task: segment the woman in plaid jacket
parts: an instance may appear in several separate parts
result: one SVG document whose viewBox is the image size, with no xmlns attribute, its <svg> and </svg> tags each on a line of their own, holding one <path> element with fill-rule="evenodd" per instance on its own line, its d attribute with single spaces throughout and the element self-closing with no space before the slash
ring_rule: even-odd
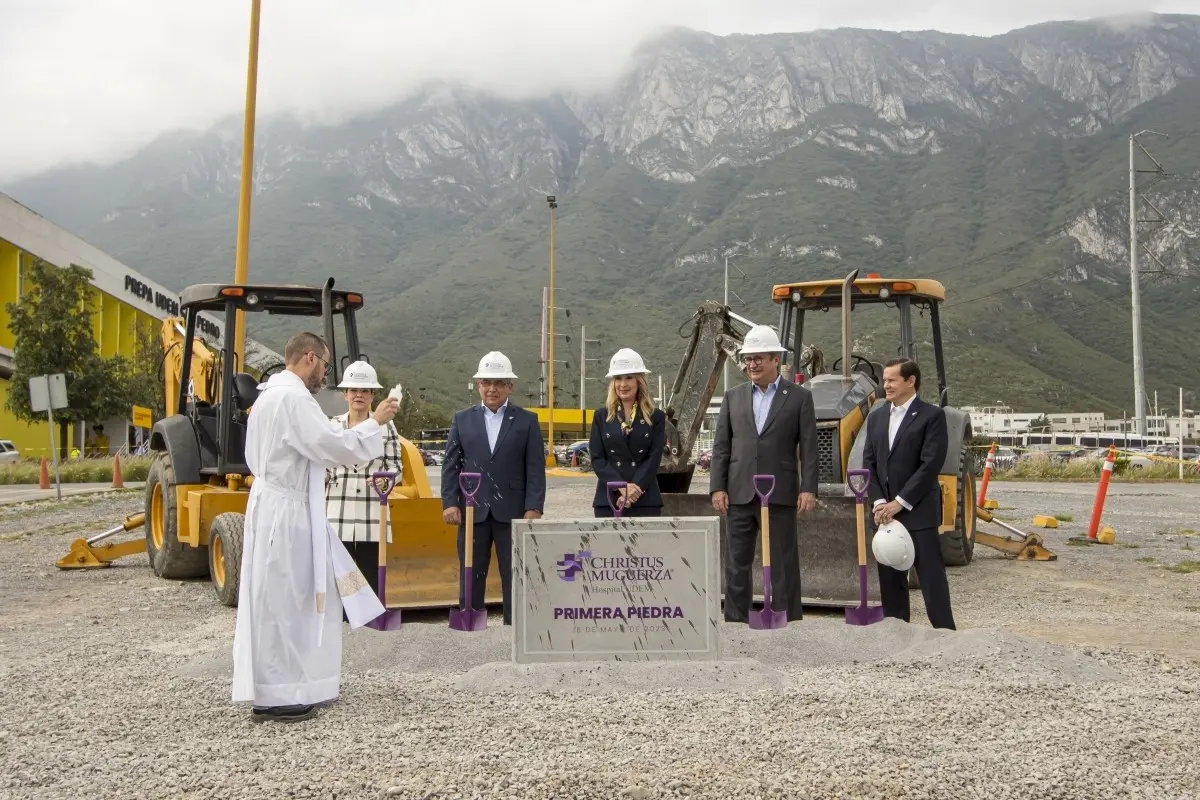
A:
<svg viewBox="0 0 1200 800">
<path fill-rule="evenodd" d="M 352 556 L 373 591 L 377 591 L 378 547 L 378 530 L 381 508 L 378 496 L 370 484 L 370 474 L 381 471 L 395 471 L 399 483 L 402 469 L 398 431 L 391 421 L 384 428 L 384 456 L 365 463 L 338 467 L 326 471 L 326 509 L 329 522 Z M 367 362 L 359 361 L 348 366 L 338 387 L 343 390 L 348 406 L 347 413 L 330 418 L 332 425 L 350 429 L 369 418 L 372 412 L 374 390 L 383 388 L 378 382 L 376 371 Z"/>
</svg>

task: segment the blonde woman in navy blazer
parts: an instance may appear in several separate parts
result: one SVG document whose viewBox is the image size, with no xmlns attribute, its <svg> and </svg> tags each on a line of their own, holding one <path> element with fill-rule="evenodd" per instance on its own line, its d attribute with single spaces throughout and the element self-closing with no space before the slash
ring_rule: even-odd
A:
<svg viewBox="0 0 1200 800">
<path fill-rule="evenodd" d="M 606 405 L 595 410 L 591 429 L 589 451 L 597 482 L 593 504 L 595 517 L 613 517 L 607 494 L 607 484 L 614 481 L 627 482 L 627 487 L 614 501 L 621 509 L 622 516 L 660 516 L 663 503 L 657 481 L 657 474 L 665 444 L 665 413 L 654 408 L 645 375 L 649 373 L 640 355 L 631 349 L 623 348 L 612 357 L 608 374 L 609 382 Z"/>
</svg>

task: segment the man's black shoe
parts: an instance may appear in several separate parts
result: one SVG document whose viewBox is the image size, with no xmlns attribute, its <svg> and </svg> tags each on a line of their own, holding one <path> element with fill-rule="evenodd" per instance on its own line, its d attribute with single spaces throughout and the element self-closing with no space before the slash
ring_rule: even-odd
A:
<svg viewBox="0 0 1200 800">
<path fill-rule="evenodd" d="M 252 708 L 252 721 L 257 722 L 269 721 L 286 722 L 297 722 L 309 719 L 316 715 L 316 705 L 294 705 L 290 706 L 281 706 L 265 708 Z"/>
</svg>

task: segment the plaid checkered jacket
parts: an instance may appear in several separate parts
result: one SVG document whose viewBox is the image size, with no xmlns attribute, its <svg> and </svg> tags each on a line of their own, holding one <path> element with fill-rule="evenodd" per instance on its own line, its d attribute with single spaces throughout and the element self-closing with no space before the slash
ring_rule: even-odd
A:
<svg viewBox="0 0 1200 800">
<path fill-rule="evenodd" d="M 369 484 L 369 475 L 379 471 L 395 471 L 397 483 L 402 479 L 402 468 L 398 431 L 390 421 L 384 428 L 384 456 L 366 463 L 327 469 L 325 481 L 327 518 L 343 542 L 378 542 L 378 529 L 380 517 L 380 504 L 378 495 Z M 345 429 L 349 413 L 331 418 L 331 424 Z M 389 530 L 389 543 L 393 539 Z"/>
</svg>

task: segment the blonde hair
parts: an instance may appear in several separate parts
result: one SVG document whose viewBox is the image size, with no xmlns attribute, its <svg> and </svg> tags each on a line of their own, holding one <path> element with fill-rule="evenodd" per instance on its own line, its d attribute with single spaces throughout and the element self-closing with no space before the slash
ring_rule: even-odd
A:
<svg viewBox="0 0 1200 800">
<path fill-rule="evenodd" d="M 640 409 L 645 420 L 649 422 L 654 409 L 654 405 L 650 395 L 646 378 L 644 374 L 636 374 L 637 390 L 634 403 L 636 408 Z M 609 419 L 618 419 L 622 404 L 616 393 L 615 377 L 609 381 L 607 392 L 606 409 Z"/>
</svg>

